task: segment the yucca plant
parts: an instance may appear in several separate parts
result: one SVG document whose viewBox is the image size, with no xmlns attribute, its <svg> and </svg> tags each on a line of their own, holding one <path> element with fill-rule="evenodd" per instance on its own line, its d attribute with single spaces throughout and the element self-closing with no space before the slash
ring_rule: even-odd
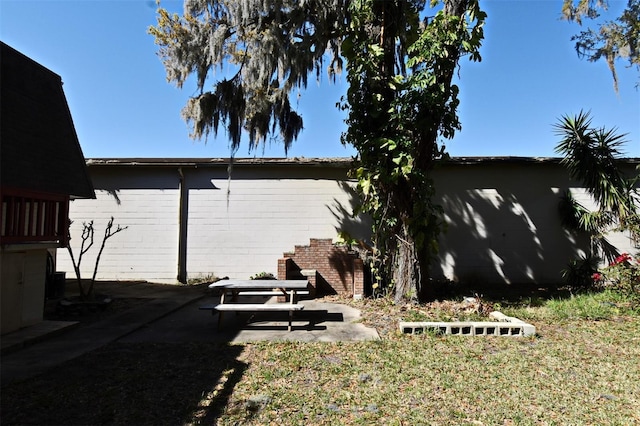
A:
<svg viewBox="0 0 640 426">
<path fill-rule="evenodd" d="M 638 242 L 638 207 L 639 195 L 635 186 L 639 176 L 626 177 L 620 167 L 620 160 L 623 155 L 622 147 L 626 142 L 624 134 L 617 134 L 617 129 L 596 128 L 592 126 L 589 113 L 581 112 L 575 116 L 563 116 L 555 126 L 556 133 L 561 139 L 555 151 L 563 156 L 562 163 L 574 179 L 581 181 L 584 187 L 594 200 L 597 206 L 597 210 L 591 211 L 576 201 L 568 190 L 562 198 L 559 207 L 563 226 L 575 232 L 582 232 L 590 237 L 590 251 L 586 258 L 599 257 L 612 262 L 620 253 L 605 237 L 610 231 L 628 231 L 634 241 Z"/>
<path fill-rule="evenodd" d="M 598 270 L 598 258 L 590 255 L 586 255 L 578 259 L 574 259 L 569 262 L 567 266 L 562 272 L 562 276 L 568 286 L 574 289 L 581 289 L 590 288 L 593 284 L 593 276 Z"/>
</svg>

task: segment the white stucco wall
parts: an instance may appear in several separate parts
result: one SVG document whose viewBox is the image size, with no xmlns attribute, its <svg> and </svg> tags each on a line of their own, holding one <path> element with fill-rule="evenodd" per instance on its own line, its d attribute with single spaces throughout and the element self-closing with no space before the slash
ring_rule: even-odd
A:
<svg viewBox="0 0 640 426">
<path fill-rule="evenodd" d="M 73 220 L 71 245 L 79 250 L 81 223 L 93 219 L 96 226 L 96 243 L 83 261 L 83 275 L 90 278 L 105 225 L 112 214 L 116 223 L 129 227 L 108 241 L 100 263 L 98 279 L 137 280 L 177 283 L 179 254 L 181 172 L 184 179 L 182 197 L 186 221 L 183 225 L 187 277 L 192 278 L 212 274 L 219 277 L 246 278 L 259 272 L 277 273 L 277 259 L 297 245 L 307 245 L 310 238 L 336 238 L 339 229 L 347 229 L 352 235 L 367 238 L 369 230 L 367 225 L 350 217 L 354 199 L 352 184 L 346 180 L 346 165 L 279 163 L 235 164 L 229 182 L 226 163 L 164 161 L 157 164 L 96 165 L 88 167 L 98 198 L 94 200 L 78 200 L 71 203 L 70 216 Z M 440 240 L 440 264 L 435 265 L 433 273 L 457 280 L 517 283 L 523 282 L 556 283 L 569 260 L 581 254 L 586 245 L 561 227 L 557 208 L 560 195 L 568 188 L 584 204 L 590 204 L 589 198 L 558 163 L 550 161 L 471 161 L 446 164 L 435 172 L 437 195 L 444 209 L 448 225 Z M 66 251 L 59 249 L 57 269 L 74 276 Z M 626 236 L 616 236 L 611 240 L 623 251 L 635 252 Z"/>
<path fill-rule="evenodd" d="M 177 283 L 179 250 L 180 170 L 184 178 L 185 192 L 182 197 L 186 207 L 186 268 L 189 279 L 211 275 L 245 279 L 261 271 L 277 274 L 277 259 L 297 245 L 309 244 L 309 238 L 336 238 L 339 228 L 355 229 L 362 228 L 358 221 L 348 217 L 353 195 L 345 187 L 346 169 L 331 167 L 325 168 L 300 166 L 272 167 L 244 167 L 236 164 L 229 182 L 226 163 L 214 167 L 200 166 L 119 167 L 103 166 L 89 168 L 97 196 L 97 200 L 74 200 L 70 207 L 72 247 L 75 254 L 80 250 L 82 223 L 94 220 L 96 230 L 94 247 L 87 252 L 81 264 L 83 278 L 91 278 L 104 229 L 110 217 L 115 216 L 115 223 L 129 228 L 109 239 L 100 261 L 97 278 L 109 280 L 144 280 L 168 283 Z M 66 250 L 58 250 L 57 270 L 68 272 L 68 277 L 74 277 L 72 263 Z"/>
<path fill-rule="evenodd" d="M 338 205 L 349 206 L 349 194 L 341 189 L 339 179 L 345 179 L 344 170 L 309 170 L 305 177 L 298 172 L 274 167 L 262 177 L 256 169 L 246 170 L 239 167 L 233 171 L 231 182 L 227 180 L 226 172 L 205 169 L 189 173 L 188 177 L 213 183 L 210 188 L 189 189 L 188 241 L 187 268 L 190 277 L 212 273 L 219 277 L 246 278 L 263 271 L 277 274 L 277 260 L 284 252 L 293 250 L 296 245 L 309 244 L 309 238 L 335 238 L 341 225 L 335 214 Z"/>
<path fill-rule="evenodd" d="M 114 230 L 118 224 L 128 228 L 109 238 L 106 244 L 100 260 L 97 278 L 113 280 L 146 280 L 156 282 L 176 282 L 179 200 L 177 174 L 146 169 L 142 176 L 137 169 L 121 168 L 116 170 L 90 169 L 91 175 L 96 191 L 96 200 L 75 200 L 70 203 L 71 233 L 70 243 L 77 261 L 80 249 L 83 222 L 94 221 L 95 234 L 93 247 L 83 256 L 81 263 L 82 278 L 91 278 L 106 226 L 111 216 L 114 217 Z M 56 270 L 67 272 L 67 278 L 75 278 L 75 273 L 67 250 L 58 250 Z"/>
<path fill-rule="evenodd" d="M 575 239 L 561 228 L 557 210 L 559 194 L 556 186 L 568 184 L 567 177 L 561 168 L 532 165 L 528 168 L 523 165 L 514 166 L 477 164 L 450 167 L 438 171 L 436 187 L 444 210 L 447 223 L 447 232 L 440 237 L 440 254 L 442 261 L 442 274 L 451 279 L 473 282 L 479 280 L 513 283 L 524 282 L 559 282 L 561 270 L 575 253 Z"/>
</svg>

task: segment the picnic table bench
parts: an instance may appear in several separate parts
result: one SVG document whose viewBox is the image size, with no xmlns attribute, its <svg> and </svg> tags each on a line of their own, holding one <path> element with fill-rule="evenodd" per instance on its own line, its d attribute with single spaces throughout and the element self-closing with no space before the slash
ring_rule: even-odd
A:
<svg viewBox="0 0 640 426">
<path fill-rule="evenodd" d="M 292 326 L 293 312 L 302 310 L 304 305 L 297 303 L 298 297 L 309 293 L 308 288 L 309 284 L 308 280 L 222 280 L 209 285 L 210 289 L 221 289 L 220 303 L 200 306 L 200 310 L 211 310 L 213 314 L 218 313 L 218 329 L 220 329 L 223 313 L 228 311 L 263 312 L 268 311 L 275 312 L 279 311 L 289 312 L 288 330 L 291 331 Z M 285 296 L 285 303 L 239 303 L 238 298 L 242 296 Z"/>
</svg>

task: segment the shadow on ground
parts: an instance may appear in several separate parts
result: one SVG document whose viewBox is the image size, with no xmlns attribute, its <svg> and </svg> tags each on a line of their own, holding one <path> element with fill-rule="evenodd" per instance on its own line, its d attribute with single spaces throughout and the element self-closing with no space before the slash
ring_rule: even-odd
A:
<svg viewBox="0 0 640 426">
<path fill-rule="evenodd" d="M 281 326 L 287 318 L 263 316 L 247 318 L 228 315 L 221 331 L 217 330 L 217 317 L 198 309 L 200 304 L 215 303 L 216 298 L 204 284 L 199 286 L 177 286 L 135 282 L 99 282 L 96 291 L 113 297 L 113 303 L 103 310 L 69 313 L 55 310 L 55 300 L 45 303 L 45 316 L 53 322 L 68 321 L 78 322 L 75 327 L 45 339 L 39 339 L 2 354 L 2 391 L 0 396 L 2 417 L 2 424 L 131 425 L 215 424 L 227 407 L 230 395 L 249 367 L 242 354 L 245 346 L 237 343 L 239 338 L 245 341 L 276 340 L 343 341 L 361 337 L 378 338 L 376 331 L 354 322 L 360 311 L 343 305 L 308 301 L 308 310 L 294 320 L 294 329 L 290 332 Z M 68 282 L 66 296 L 76 294 L 74 282 Z"/>
<path fill-rule="evenodd" d="M 57 309 L 58 300 L 45 301 L 44 319 L 58 321 L 77 321 L 78 325 L 69 331 L 32 344 L 9 354 L 3 354 L 4 366 L 16 364 L 19 370 L 15 381 L 13 371 L 3 376 L 1 402 L 2 424 L 30 424 L 99 425 L 103 424 L 174 425 L 196 420 L 211 424 L 221 415 L 235 386 L 243 375 L 247 365 L 239 359 L 244 347 L 226 342 L 123 342 L 118 336 L 128 333 L 128 327 L 140 327 L 133 323 L 140 317 L 148 317 L 149 321 L 174 306 L 181 306 L 179 300 L 195 300 L 205 294 L 205 286 L 176 286 L 137 282 L 98 282 L 96 292 L 113 296 L 113 301 L 107 308 L 68 312 Z M 68 352 L 70 346 L 89 348 L 84 353 L 65 360 L 42 367 L 41 361 L 58 356 L 58 352 Z M 114 341 L 96 349 L 93 336 L 113 335 Z M 77 295 L 77 284 L 69 279 L 64 292 L 67 297 Z M 29 371 L 29 365 L 20 366 L 16 358 L 32 365 L 33 374 L 21 379 L 22 371 Z"/>
<path fill-rule="evenodd" d="M 130 424 L 147 425 L 182 424 L 197 419 L 209 425 L 221 415 L 235 386 L 243 375 L 246 364 L 238 360 L 243 346 L 209 343 L 166 344 L 156 343 L 125 344 L 116 342 L 67 362 L 39 376 L 10 385 L 1 392 L 2 424 L 60 424 L 71 425 Z"/>
<path fill-rule="evenodd" d="M 435 288 L 435 298 L 439 300 L 456 300 L 458 301 L 470 296 L 476 296 L 488 302 L 499 302 L 502 306 L 511 305 L 518 305 L 525 304 L 529 306 L 539 306 L 543 305 L 545 301 L 553 299 L 562 299 L 570 297 L 572 293 L 571 289 L 559 285 L 541 286 L 534 283 L 514 284 L 475 282 L 460 283 L 448 282 L 440 282 L 434 284 Z"/>
</svg>

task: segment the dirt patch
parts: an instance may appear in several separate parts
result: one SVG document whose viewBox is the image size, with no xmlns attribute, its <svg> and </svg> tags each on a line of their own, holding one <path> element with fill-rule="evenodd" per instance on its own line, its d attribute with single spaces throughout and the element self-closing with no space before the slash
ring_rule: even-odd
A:
<svg viewBox="0 0 640 426">
<path fill-rule="evenodd" d="M 114 315 L 127 310 L 147 303 L 153 299 L 145 298 L 115 298 L 107 305 L 102 307 L 98 307 L 82 309 L 69 309 L 61 307 L 60 300 L 50 300 L 45 303 L 44 320 L 68 321 L 77 321 L 83 323 L 93 323 L 104 319 L 111 315 Z"/>
<path fill-rule="evenodd" d="M 66 280 L 64 298 L 45 301 L 44 320 L 71 321 L 76 321 L 82 324 L 90 324 L 120 313 L 143 305 L 159 297 L 170 297 L 174 294 L 188 292 L 201 293 L 209 291 L 205 284 L 187 286 L 183 285 L 163 284 L 140 281 L 97 281 L 94 285 L 94 294 L 106 296 L 110 299 L 109 303 L 102 306 L 88 306 L 76 309 L 63 308 L 60 302 L 64 299 L 71 300 L 78 299 L 79 295 L 77 280 Z"/>
<path fill-rule="evenodd" d="M 322 299 L 329 302 L 346 304 L 360 310 L 363 324 L 376 329 L 381 337 L 385 338 L 398 333 L 398 326 L 400 321 L 489 321 L 488 314 L 494 310 L 494 305 L 486 300 L 478 297 L 470 297 L 454 301 L 436 301 L 419 305 L 406 305 L 398 306 L 389 298 L 355 300 L 336 296 L 328 296 Z"/>
</svg>

